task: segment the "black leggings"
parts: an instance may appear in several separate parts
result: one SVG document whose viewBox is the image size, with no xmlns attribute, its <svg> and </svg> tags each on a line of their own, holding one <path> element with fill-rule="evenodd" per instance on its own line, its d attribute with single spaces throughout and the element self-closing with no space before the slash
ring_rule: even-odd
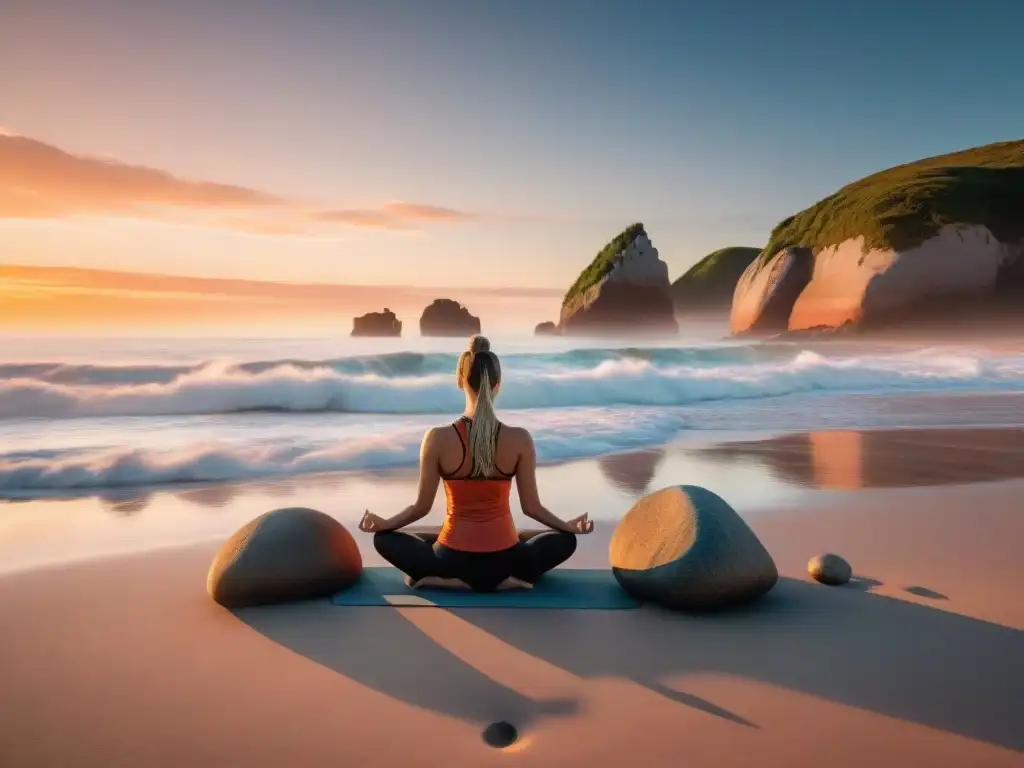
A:
<svg viewBox="0 0 1024 768">
<path fill-rule="evenodd" d="M 552 530 L 521 538 L 519 543 L 508 549 L 494 552 L 470 552 L 452 549 L 436 542 L 437 534 L 420 534 L 397 531 L 379 532 L 374 535 L 374 547 L 383 558 L 416 581 L 429 576 L 462 580 L 474 591 L 491 592 L 509 576 L 532 584 L 548 571 L 567 560 L 576 550 L 576 535 Z"/>
</svg>

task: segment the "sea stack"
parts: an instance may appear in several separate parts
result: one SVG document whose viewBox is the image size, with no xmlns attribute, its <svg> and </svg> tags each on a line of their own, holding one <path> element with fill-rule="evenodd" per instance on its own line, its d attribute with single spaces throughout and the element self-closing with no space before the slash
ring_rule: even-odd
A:
<svg viewBox="0 0 1024 768">
<path fill-rule="evenodd" d="M 674 334 L 678 331 L 667 268 L 648 236 L 642 223 L 635 223 L 611 240 L 581 273 L 564 298 L 558 327 L 559 333 L 571 335 Z"/>
<path fill-rule="evenodd" d="M 420 320 L 420 330 L 421 336 L 443 337 L 462 336 L 472 336 L 481 333 L 481 325 L 480 318 L 472 315 L 468 309 L 459 303 L 450 299 L 441 298 L 435 300 L 428 306 L 424 310 Z"/>
<path fill-rule="evenodd" d="M 535 326 L 534 333 L 536 335 L 558 335 L 558 327 L 554 322 L 548 321 L 539 323 Z"/>
<path fill-rule="evenodd" d="M 386 337 L 401 337 L 402 323 L 390 309 L 386 308 L 381 312 L 372 312 L 353 318 L 353 325 L 352 336 Z"/>
</svg>

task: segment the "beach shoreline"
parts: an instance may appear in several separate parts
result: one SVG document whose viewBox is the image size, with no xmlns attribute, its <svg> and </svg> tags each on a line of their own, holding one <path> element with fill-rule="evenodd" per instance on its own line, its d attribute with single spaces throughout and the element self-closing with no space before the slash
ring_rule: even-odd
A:
<svg viewBox="0 0 1024 768">
<path fill-rule="evenodd" d="M 1018 551 L 1024 530 L 1019 504 L 1024 482 L 1007 469 L 1020 463 L 1014 430 L 954 430 L 882 439 L 788 435 L 729 444 L 746 450 L 723 459 L 725 474 L 704 481 L 727 498 L 750 464 L 794 489 L 788 497 L 764 493 L 764 484 L 736 505 L 775 558 L 782 580 L 763 601 L 746 609 L 715 616 L 687 616 L 644 607 L 633 611 L 521 611 L 336 607 L 323 600 L 232 612 L 215 605 L 204 592 L 206 570 L 222 537 L 142 552 L 109 554 L 78 563 L 52 562 L 0 576 L 0 663 L 6 694 L 0 715 L 0 762 L 13 768 L 90 765 L 399 765 L 440 754 L 448 765 L 672 765 L 683 752 L 694 765 L 747 766 L 753 752 L 764 766 L 818 765 L 824 749 L 835 766 L 899 761 L 940 766 L 1018 765 L 1024 744 L 1018 725 L 1024 706 L 1024 608 L 1018 596 L 1024 570 Z M 688 465 L 642 457 L 621 463 L 619 497 L 599 514 L 596 533 L 582 538 L 571 567 L 605 567 L 614 508 L 628 509 L 628 487 L 653 489 Z M 848 557 L 858 578 L 845 588 L 824 587 L 806 577 L 807 558 L 825 550 Z M 521 739 L 505 751 L 486 746 L 479 734 L 489 722 L 505 719 L 517 726 Z M 586 476 L 551 472 L 545 486 L 560 501 Z M 606 496 L 615 487 L 609 470 L 590 460 L 581 465 L 603 481 Z M 116 522 L 131 526 L 164 509 L 157 504 Z M 979 471 L 950 478 L 943 455 Z M 358 532 L 367 566 L 381 563 Z M 239 501 L 226 494 L 212 513 L 228 511 Z M 986 457 L 1003 471 L 981 472 Z M 879 487 L 876 466 L 890 467 Z M 396 499 L 409 488 L 396 483 Z"/>
</svg>

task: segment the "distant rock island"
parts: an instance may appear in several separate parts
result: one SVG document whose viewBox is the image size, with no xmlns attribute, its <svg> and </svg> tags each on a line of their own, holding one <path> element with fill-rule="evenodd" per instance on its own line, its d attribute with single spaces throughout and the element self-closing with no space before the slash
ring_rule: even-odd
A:
<svg viewBox="0 0 1024 768">
<path fill-rule="evenodd" d="M 481 333 L 481 323 L 479 317 L 473 316 L 466 307 L 453 300 L 443 298 L 434 300 L 430 305 L 425 308 L 420 319 L 420 332 L 422 336 L 442 337 L 453 336 L 470 336 Z"/>
<path fill-rule="evenodd" d="M 558 328 L 556 324 L 550 321 L 546 321 L 536 324 L 534 331 L 535 335 L 558 335 Z"/>
<path fill-rule="evenodd" d="M 352 336 L 384 337 L 401 337 L 402 323 L 390 309 L 386 308 L 381 312 L 372 312 L 353 318 L 353 325 Z"/>
<path fill-rule="evenodd" d="M 736 286 L 740 277 L 761 252 L 759 248 L 735 246 L 719 249 L 707 255 L 671 284 L 672 297 L 678 313 L 713 311 L 729 312 Z"/>
<path fill-rule="evenodd" d="M 729 322 L 734 333 L 796 331 L 862 330 L 949 322 L 1021 311 L 1024 294 L 1024 140 L 998 143 L 916 161 L 876 173 L 851 184 L 778 224 L 761 255 L 747 267 L 737 284 Z"/>
<path fill-rule="evenodd" d="M 660 258 L 641 223 L 635 223 L 624 230 L 607 244 L 581 273 L 564 297 L 558 327 L 560 333 L 568 335 L 594 335 L 636 333 L 655 334 L 676 334 L 678 330 L 666 264 Z"/>
</svg>

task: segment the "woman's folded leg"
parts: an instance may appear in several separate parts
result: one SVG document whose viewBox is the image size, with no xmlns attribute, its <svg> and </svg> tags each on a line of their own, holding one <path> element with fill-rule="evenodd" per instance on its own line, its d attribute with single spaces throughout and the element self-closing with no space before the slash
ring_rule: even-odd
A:
<svg viewBox="0 0 1024 768">
<path fill-rule="evenodd" d="M 515 561 L 510 575 L 517 579 L 534 584 L 542 575 L 568 560 L 576 552 L 577 542 L 575 534 L 551 530 L 537 535 L 517 545 Z"/>
<path fill-rule="evenodd" d="M 415 582 L 428 577 L 448 577 L 444 564 L 437 556 L 431 544 L 417 535 L 398 531 L 377 532 L 373 539 L 375 549 L 386 561 L 406 574 Z"/>
</svg>

